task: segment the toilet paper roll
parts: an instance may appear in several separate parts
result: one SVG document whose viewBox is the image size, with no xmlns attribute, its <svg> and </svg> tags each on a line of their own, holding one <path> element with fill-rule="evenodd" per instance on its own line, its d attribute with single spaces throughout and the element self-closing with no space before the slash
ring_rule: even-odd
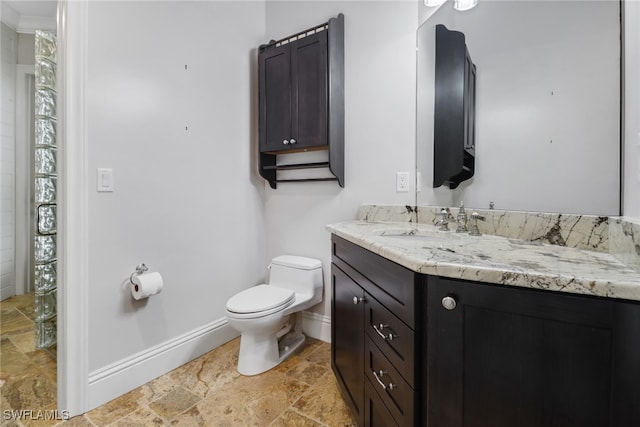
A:
<svg viewBox="0 0 640 427">
<path fill-rule="evenodd" d="M 163 279 L 159 272 L 151 272 L 134 276 L 132 279 L 131 288 L 131 292 L 134 299 L 139 300 L 160 293 L 163 287 Z"/>
</svg>

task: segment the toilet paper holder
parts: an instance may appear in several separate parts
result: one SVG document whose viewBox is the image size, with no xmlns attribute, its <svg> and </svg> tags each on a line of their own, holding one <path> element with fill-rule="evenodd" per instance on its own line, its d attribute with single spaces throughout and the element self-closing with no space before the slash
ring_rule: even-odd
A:
<svg viewBox="0 0 640 427">
<path fill-rule="evenodd" d="M 140 275 L 149 270 L 149 269 L 143 262 L 135 267 L 135 271 L 130 275 L 130 282 L 132 285 L 136 285 L 133 282 L 133 277 L 136 276 Z"/>
</svg>

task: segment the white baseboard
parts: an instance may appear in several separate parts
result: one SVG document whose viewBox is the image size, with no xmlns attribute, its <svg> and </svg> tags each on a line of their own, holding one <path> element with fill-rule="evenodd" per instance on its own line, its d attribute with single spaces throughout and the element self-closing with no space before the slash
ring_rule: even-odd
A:
<svg viewBox="0 0 640 427">
<path fill-rule="evenodd" d="M 90 373 L 87 392 L 86 411 L 93 409 L 166 373 L 214 349 L 240 335 L 228 325 L 226 318 L 221 318 L 209 324 L 191 331 L 187 333 Z"/>
<path fill-rule="evenodd" d="M 303 333 L 310 337 L 330 343 L 331 341 L 331 317 L 312 312 L 302 311 L 302 325 Z"/>
<path fill-rule="evenodd" d="M 94 371 L 89 374 L 86 402 L 88 411 L 112 400 L 202 355 L 239 336 L 238 332 L 231 328 L 228 324 L 226 318 L 221 318 L 209 324 L 109 365 Z M 303 331 L 307 336 L 327 342 L 331 342 L 331 321 L 330 317 L 311 312 L 302 312 Z"/>
</svg>

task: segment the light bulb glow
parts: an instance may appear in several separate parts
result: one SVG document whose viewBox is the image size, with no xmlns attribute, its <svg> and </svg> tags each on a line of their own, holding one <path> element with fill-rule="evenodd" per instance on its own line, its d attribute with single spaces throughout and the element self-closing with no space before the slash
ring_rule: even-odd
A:
<svg viewBox="0 0 640 427">
<path fill-rule="evenodd" d="M 424 0 L 424 2 L 425 6 L 432 7 L 438 6 L 444 3 L 447 0 Z"/>
<path fill-rule="evenodd" d="M 457 10 L 461 11 L 465 11 L 471 9 L 477 5 L 478 4 L 478 0 L 455 0 L 454 7 Z"/>
</svg>

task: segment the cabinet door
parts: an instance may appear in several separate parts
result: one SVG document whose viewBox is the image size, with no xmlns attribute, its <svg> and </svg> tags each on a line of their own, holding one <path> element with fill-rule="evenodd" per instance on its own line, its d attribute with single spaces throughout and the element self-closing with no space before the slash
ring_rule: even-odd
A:
<svg viewBox="0 0 640 427">
<path fill-rule="evenodd" d="M 564 294 L 473 283 L 428 277 L 428 425 L 435 427 L 487 427 L 610 426 L 613 415 L 610 409 L 614 395 L 612 383 L 614 368 L 614 308 L 612 300 L 601 300 Z M 457 302 L 454 309 L 444 309 L 443 298 L 452 298 Z"/>
<path fill-rule="evenodd" d="M 328 88 L 327 79 L 328 75 L 327 60 L 327 31 L 322 31 L 291 43 L 291 61 L 293 106 L 292 111 L 292 134 L 296 142 L 291 148 L 302 148 L 327 145 Z"/>
<path fill-rule="evenodd" d="M 364 328 L 364 291 L 333 263 L 332 268 L 332 286 L 333 290 L 332 309 L 332 367 L 336 376 L 346 402 L 351 409 L 358 425 L 363 425 L 364 381 L 364 339 L 365 335 Z"/>
<path fill-rule="evenodd" d="M 289 148 L 288 144 L 292 136 L 291 120 L 292 106 L 290 51 L 290 45 L 283 45 L 275 48 L 270 48 L 259 54 L 259 119 L 260 151 L 275 151 Z"/>
</svg>

